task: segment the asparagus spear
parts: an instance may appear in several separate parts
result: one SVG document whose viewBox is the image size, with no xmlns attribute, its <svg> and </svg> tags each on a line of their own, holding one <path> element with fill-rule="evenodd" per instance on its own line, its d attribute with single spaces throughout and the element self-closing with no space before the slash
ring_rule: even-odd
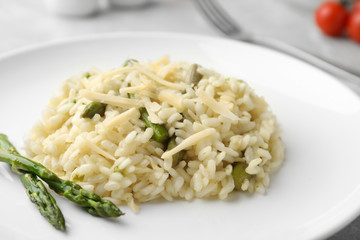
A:
<svg viewBox="0 0 360 240">
<path fill-rule="evenodd" d="M 57 229 L 64 231 L 66 230 L 64 218 L 60 209 L 57 205 L 55 200 L 47 190 L 41 181 L 34 174 L 28 173 L 23 174 L 19 174 L 20 179 L 26 189 L 26 192 L 32 202 L 37 205 L 40 212 L 48 221 L 50 223 Z"/>
<path fill-rule="evenodd" d="M 94 117 L 96 113 L 103 117 L 104 116 L 107 104 L 98 102 L 91 102 L 86 106 L 82 115 L 80 116 L 83 118 L 90 118 L 90 119 Z"/>
<path fill-rule="evenodd" d="M 144 121 L 146 126 L 153 129 L 153 134 L 152 138 L 156 141 L 164 144 L 165 143 L 168 141 L 169 137 L 168 131 L 167 130 L 164 125 L 156 124 L 153 123 L 148 119 L 149 115 L 147 111 L 144 107 L 143 107 L 139 109 L 141 115 L 141 119 Z"/>
<path fill-rule="evenodd" d="M 252 176 L 245 171 L 247 164 L 242 162 L 237 162 L 239 163 L 234 164 L 232 173 L 231 174 L 233 178 L 236 190 L 241 190 L 241 187 L 245 179 L 251 180 L 250 179 L 251 177 Z"/>
<path fill-rule="evenodd" d="M 0 147 L 0 161 L 6 162 L 19 169 L 36 175 L 48 184 L 51 189 L 60 194 L 87 210 L 90 214 L 103 217 L 117 217 L 124 214 L 111 201 L 105 199 L 101 199 L 98 195 L 89 192 L 81 188 L 81 186 L 70 181 L 60 179 L 58 176 L 46 168 L 41 164 L 33 161 L 13 151 L 7 151 Z M 0 133 L 0 145 L 11 145 L 6 136 Z"/>
<path fill-rule="evenodd" d="M 106 217 L 117 217 L 125 214 L 119 210 L 119 208 L 114 205 L 111 201 L 101 198 L 97 195 L 89 192 L 81 188 L 81 186 L 72 182 L 68 180 L 54 181 L 56 180 L 47 180 L 49 187 L 59 194 L 62 195 L 80 206 L 86 210 L 91 214 L 95 216 Z"/>
<path fill-rule="evenodd" d="M 152 138 L 156 141 L 164 144 L 165 143 L 169 140 L 169 135 L 167 130 L 164 125 L 157 124 L 153 123 L 148 119 L 149 115 L 146 109 L 146 108 L 143 107 L 139 109 L 140 113 L 140 117 L 144 122 L 146 126 L 146 127 L 154 129 L 153 130 L 153 134 Z M 136 98 L 135 97 L 134 94 L 130 93 L 128 93 L 128 97 L 132 99 Z"/>
<path fill-rule="evenodd" d="M 90 72 L 86 72 L 85 74 L 85 78 L 90 78 L 91 77 L 91 73 Z"/>
<path fill-rule="evenodd" d="M 188 75 L 187 78 L 187 83 L 197 85 L 197 84 L 203 77 L 204 76 L 197 71 L 198 65 L 196 64 L 192 64 L 189 69 Z"/>
<path fill-rule="evenodd" d="M 125 61 L 123 65 L 123 67 L 127 67 L 132 65 L 133 62 L 139 62 L 135 59 L 129 59 Z"/>
<path fill-rule="evenodd" d="M 60 209 L 57 205 L 55 200 L 47 190 L 43 183 L 39 180 L 35 174 L 31 173 L 26 173 L 16 168 L 16 166 L 11 164 L 13 172 L 17 173 L 22 183 L 26 190 L 26 192 L 32 202 L 37 205 L 40 212 L 47 220 L 51 224 L 57 229 L 65 231 L 65 221 L 62 213 Z M 18 153 L 15 147 L 7 140 L 5 135 L 0 134 L 0 149 L 12 153 Z"/>
</svg>

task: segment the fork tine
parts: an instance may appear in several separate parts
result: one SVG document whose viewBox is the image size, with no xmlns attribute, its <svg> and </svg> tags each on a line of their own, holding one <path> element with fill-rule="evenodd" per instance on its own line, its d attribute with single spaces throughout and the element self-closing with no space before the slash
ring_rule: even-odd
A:
<svg viewBox="0 0 360 240">
<path fill-rule="evenodd" d="M 219 1 L 213 0 L 204 0 L 208 3 L 209 7 L 211 5 L 214 12 L 219 18 L 229 26 L 229 28 L 235 29 L 239 29 L 238 25 L 237 25 L 235 20 L 230 16 L 218 2 Z"/>
<path fill-rule="evenodd" d="M 199 0 L 195 1 L 195 2 L 198 6 L 201 11 L 205 16 L 207 20 L 209 20 L 212 24 L 216 26 L 216 28 L 222 32 L 222 33 L 227 34 L 227 32 L 224 28 L 223 30 L 223 25 L 218 21 L 212 13 L 212 10 L 208 8 L 208 5 L 206 4 L 206 0 L 205 1 Z"/>
<path fill-rule="evenodd" d="M 222 32 L 227 35 L 232 35 L 240 32 L 240 29 L 233 23 L 235 22 L 225 11 L 219 4 L 214 1 L 210 0 L 198 0 L 194 2 L 196 2 L 202 12 L 206 17 L 209 20 Z"/>
</svg>

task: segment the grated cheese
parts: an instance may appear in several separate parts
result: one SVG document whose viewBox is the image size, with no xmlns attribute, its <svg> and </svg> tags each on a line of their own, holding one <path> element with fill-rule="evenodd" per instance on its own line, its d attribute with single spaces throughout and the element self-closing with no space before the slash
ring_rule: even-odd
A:
<svg viewBox="0 0 360 240">
<path fill-rule="evenodd" d="M 149 98 L 143 98 L 142 100 L 144 101 L 144 105 L 149 115 L 148 119 L 153 123 L 158 124 L 163 124 L 164 122 L 157 116 L 153 110 L 152 105 L 152 103 Z"/>
<path fill-rule="evenodd" d="M 163 153 L 161 157 L 161 158 L 166 159 L 171 157 L 178 152 L 191 146 L 194 145 L 201 140 L 216 133 L 216 130 L 213 128 L 210 128 L 203 130 L 192 135 L 185 139 L 178 145 L 170 150 Z"/>
<path fill-rule="evenodd" d="M 158 99 L 163 102 L 166 102 L 171 105 L 175 107 L 181 112 L 184 108 L 183 98 L 181 96 L 177 95 L 175 91 L 171 90 L 162 90 L 158 95 Z"/>
<path fill-rule="evenodd" d="M 125 122 L 129 121 L 132 118 L 136 118 L 136 115 L 139 115 L 139 111 L 135 108 L 131 108 L 126 111 L 122 113 L 115 117 L 111 118 L 106 118 L 104 122 L 104 128 L 106 129 L 110 129 L 114 127 L 114 125 L 116 125 L 118 126 Z"/>
<path fill-rule="evenodd" d="M 148 97 L 155 99 L 157 98 L 157 94 L 155 92 L 147 90 L 143 90 L 137 94 Z"/>
<path fill-rule="evenodd" d="M 84 78 L 83 82 L 86 88 L 89 89 L 93 88 L 99 83 L 103 80 L 104 76 L 104 73 L 101 73 L 97 75 L 91 77 L 91 79 L 88 79 Z"/>
<path fill-rule="evenodd" d="M 157 75 L 164 79 L 168 77 L 168 75 L 174 74 L 176 73 L 179 66 L 179 64 L 177 63 L 170 63 L 163 67 L 158 70 Z M 171 79 L 166 79 L 169 80 Z"/>
<path fill-rule="evenodd" d="M 94 143 L 88 140 L 87 139 L 87 143 L 86 145 L 90 151 L 93 151 L 106 158 L 111 160 L 116 161 L 116 158 L 109 153 L 110 152 L 105 151 L 99 147 Z"/>
<path fill-rule="evenodd" d="M 108 73 L 104 74 L 104 78 L 109 78 L 119 74 L 122 73 L 132 72 L 133 71 L 137 69 L 133 67 L 124 67 L 122 68 L 121 68 L 107 72 Z"/>
<path fill-rule="evenodd" d="M 164 86 L 168 87 L 172 89 L 180 90 L 184 90 L 186 88 L 185 85 L 169 82 L 161 78 L 152 72 L 142 67 L 138 64 L 135 64 L 135 69 L 137 70 L 148 77 L 152 80 Z"/>
<path fill-rule="evenodd" d="M 121 94 L 130 93 L 135 93 L 140 92 L 146 88 L 146 86 L 144 85 L 140 85 L 138 86 L 130 87 L 122 88 L 121 87 L 120 92 Z"/>
<path fill-rule="evenodd" d="M 197 94 L 205 105 L 206 105 L 213 111 L 229 119 L 234 121 L 238 121 L 239 119 L 239 117 L 237 116 L 232 112 L 224 105 L 218 102 L 213 98 L 208 95 L 203 89 L 199 88 L 197 91 Z"/>
<path fill-rule="evenodd" d="M 98 93 L 87 90 L 81 90 L 79 93 L 80 96 L 88 99 L 94 101 L 96 101 L 104 103 L 122 107 L 139 107 L 141 106 L 141 102 L 139 100 L 126 98 L 119 96 L 114 96 L 106 94 Z"/>
</svg>

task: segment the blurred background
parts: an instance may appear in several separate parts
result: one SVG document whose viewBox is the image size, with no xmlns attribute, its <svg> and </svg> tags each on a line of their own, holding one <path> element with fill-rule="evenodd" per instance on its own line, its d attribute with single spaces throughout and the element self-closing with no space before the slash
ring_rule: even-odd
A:
<svg viewBox="0 0 360 240">
<path fill-rule="evenodd" d="M 123 31 L 166 31 L 214 35 L 220 35 L 199 13 L 191 0 L 13 0 L 9 1 L 0 0 L 0 27 L 1 31 L 0 48 L 0 53 L 34 44 L 71 37 L 93 34 Z M 270 36 L 284 41 L 323 58 L 360 76 L 360 45 L 345 37 L 331 38 L 321 33 L 314 21 L 314 11 L 323 0 L 220 0 L 223 7 L 245 28 L 253 33 Z"/>
<path fill-rule="evenodd" d="M 56 40 L 60 40 L 74 37 L 123 31 L 159 31 L 188 33 L 215 36 L 222 36 L 219 32 L 210 25 L 199 12 L 192 0 L 0 0 L 0 55 L 21 48 Z M 323 0 L 220 0 L 221 5 L 248 31 L 256 34 L 269 36 L 278 39 L 323 58 L 332 63 L 360 76 L 360 44 L 355 42 L 344 36 L 334 38 L 324 35 L 315 24 L 314 13 Z M 360 218 L 329 239 L 359 239 L 360 233 Z"/>
</svg>

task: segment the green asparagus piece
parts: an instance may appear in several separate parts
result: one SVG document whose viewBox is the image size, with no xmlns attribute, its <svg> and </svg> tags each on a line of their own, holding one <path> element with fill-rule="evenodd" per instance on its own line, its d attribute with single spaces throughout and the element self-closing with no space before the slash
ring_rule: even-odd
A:
<svg viewBox="0 0 360 240">
<path fill-rule="evenodd" d="M 198 65 L 196 64 L 192 64 L 189 69 L 187 80 L 187 82 L 191 84 L 192 83 L 196 85 L 202 78 L 204 76 L 197 71 Z"/>
<path fill-rule="evenodd" d="M 235 189 L 240 190 L 241 190 L 241 187 L 245 179 L 251 180 L 250 179 L 251 177 L 252 176 L 245 171 L 247 164 L 242 162 L 237 162 L 239 163 L 234 164 L 232 174 L 231 172 L 234 181 L 235 187 Z"/>
<path fill-rule="evenodd" d="M 154 129 L 153 130 L 153 134 L 152 138 L 156 141 L 165 144 L 169 139 L 169 135 L 167 130 L 164 125 L 159 124 L 155 124 L 153 123 L 148 119 L 149 115 L 146 109 L 146 108 L 143 107 L 139 109 L 140 113 L 140 117 L 144 122 L 146 126 L 146 127 Z M 132 99 L 136 98 L 135 97 L 134 94 L 128 93 L 128 97 Z"/>
<path fill-rule="evenodd" d="M 72 182 L 68 180 L 64 180 L 58 181 L 49 180 L 45 182 L 47 182 L 50 188 L 59 194 L 62 195 L 85 209 L 91 214 L 96 216 L 107 217 L 117 217 L 124 214 L 109 200 L 101 199 L 98 195 L 89 192 L 81 188 L 81 186 Z"/>
<path fill-rule="evenodd" d="M 19 174 L 20 179 L 22 183 L 26 189 L 26 192 L 32 202 L 37 205 L 40 212 L 48 221 L 50 223 L 57 229 L 64 231 L 66 230 L 64 218 L 60 209 L 57 205 L 55 200 L 47 190 L 41 181 L 34 174 L 28 173 L 23 174 Z"/>
<path fill-rule="evenodd" d="M 146 109 L 142 107 L 142 108 L 139 109 L 141 115 L 141 119 L 144 121 L 146 126 L 153 129 L 153 134 L 152 138 L 156 141 L 164 144 L 165 143 L 168 141 L 169 137 L 169 136 L 168 132 L 164 125 L 156 124 L 153 123 L 148 119 L 149 115 Z"/>
<path fill-rule="evenodd" d="M 86 72 L 85 74 L 85 78 L 90 78 L 91 76 L 90 72 Z"/>
<path fill-rule="evenodd" d="M 31 173 L 27 173 L 22 171 L 17 168 L 15 164 L 11 164 L 13 172 L 17 173 L 22 183 L 26 190 L 26 192 L 32 202 L 37 205 L 40 212 L 47 220 L 51 224 L 57 229 L 65 231 L 65 221 L 62 213 L 60 209 L 57 205 L 55 200 L 47 190 L 43 183 L 39 180 L 35 174 Z M 7 152 L 12 153 L 19 154 L 15 148 L 7 139 L 5 135 L 0 134 L 0 149 L 3 151 L 9 151 Z"/>
<path fill-rule="evenodd" d="M 131 66 L 132 62 L 139 62 L 137 60 L 133 59 L 129 59 L 125 61 L 123 65 L 123 67 L 126 67 Z"/>
<path fill-rule="evenodd" d="M 0 148 L 0 161 L 6 162 L 14 166 L 18 169 L 31 173 L 35 174 L 49 185 L 49 187 L 59 194 L 62 195 L 87 210 L 90 214 L 99 216 L 104 217 L 117 217 L 124 214 L 111 201 L 105 199 L 101 199 L 98 195 L 89 192 L 83 189 L 79 185 L 67 180 L 60 179 L 57 175 L 46 168 L 41 164 L 33 161 L 21 155 L 16 152 L 10 152 Z M 0 134 L 1 138 L 0 139 L 1 144 L 12 144 L 7 141 L 6 135 Z"/>
<path fill-rule="evenodd" d="M 185 150 L 182 150 L 178 152 L 172 156 L 172 167 L 174 167 L 178 165 L 179 163 L 183 158 L 185 154 Z M 175 139 L 175 137 L 172 137 L 169 142 L 167 148 L 167 150 L 169 150 L 177 146 Z"/>
<path fill-rule="evenodd" d="M 80 116 L 83 118 L 90 118 L 90 119 L 94 117 L 96 113 L 103 117 L 104 116 L 107 104 L 102 103 L 98 102 L 91 102 L 86 106 L 82 115 Z"/>
</svg>

